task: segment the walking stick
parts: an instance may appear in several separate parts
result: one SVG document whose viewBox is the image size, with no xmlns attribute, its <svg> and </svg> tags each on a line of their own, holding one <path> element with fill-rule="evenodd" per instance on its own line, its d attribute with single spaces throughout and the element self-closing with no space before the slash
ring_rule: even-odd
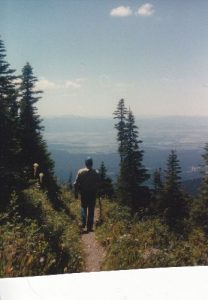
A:
<svg viewBox="0 0 208 300">
<path fill-rule="evenodd" d="M 100 211 L 99 218 L 100 222 L 102 219 L 102 208 L 101 201 L 101 197 L 99 197 L 99 213 Z"/>
<path fill-rule="evenodd" d="M 99 197 L 99 218 L 96 222 L 96 227 L 102 224 L 103 223 L 102 214 L 102 210 L 101 197 Z"/>
</svg>

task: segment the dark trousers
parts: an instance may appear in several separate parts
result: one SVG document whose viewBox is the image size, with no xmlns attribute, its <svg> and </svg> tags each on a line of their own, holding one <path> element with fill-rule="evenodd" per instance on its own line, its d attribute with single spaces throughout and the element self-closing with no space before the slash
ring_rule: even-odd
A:
<svg viewBox="0 0 208 300">
<path fill-rule="evenodd" d="M 96 201 L 96 193 L 94 192 L 82 192 L 81 195 L 81 220 L 83 225 L 87 226 L 88 229 L 92 229 L 94 220 L 94 212 Z"/>
</svg>

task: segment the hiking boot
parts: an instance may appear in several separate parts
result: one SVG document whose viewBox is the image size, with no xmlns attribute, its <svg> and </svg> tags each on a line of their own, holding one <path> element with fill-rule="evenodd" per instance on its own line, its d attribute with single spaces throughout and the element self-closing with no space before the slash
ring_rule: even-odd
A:
<svg viewBox="0 0 208 300">
<path fill-rule="evenodd" d="M 92 227 L 88 227 L 87 230 L 89 232 L 93 232 L 94 231 Z"/>
<path fill-rule="evenodd" d="M 80 228 L 84 229 L 86 225 L 82 223 L 79 223 L 79 228 Z"/>
</svg>

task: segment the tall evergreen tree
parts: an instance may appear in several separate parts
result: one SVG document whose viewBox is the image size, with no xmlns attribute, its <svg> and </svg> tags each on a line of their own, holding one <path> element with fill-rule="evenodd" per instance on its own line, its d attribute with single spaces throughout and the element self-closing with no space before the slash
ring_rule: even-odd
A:
<svg viewBox="0 0 208 300">
<path fill-rule="evenodd" d="M 69 190 L 72 190 L 73 186 L 72 178 L 73 176 L 72 177 L 72 172 L 70 172 L 68 179 L 68 184 Z"/>
<path fill-rule="evenodd" d="M 37 109 L 35 105 L 38 101 L 42 92 L 35 89 L 35 85 L 37 81 L 37 79 L 33 74 L 32 68 L 28 62 L 23 68 L 22 71 L 20 90 L 20 121 L 21 131 L 20 138 L 22 151 L 21 156 L 22 161 L 24 170 L 26 173 L 28 178 L 33 178 L 33 166 L 35 162 L 39 165 L 37 174 L 42 173 L 44 174 L 43 181 L 43 185 L 48 191 L 50 198 L 56 202 L 58 187 L 55 179 L 54 178 L 54 164 L 47 149 L 46 143 L 43 139 L 42 134 L 43 126 L 42 128 L 40 116 L 37 113 Z"/>
<path fill-rule="evenodd" d="M 161 168 L 157 169 L 156 169 L 153 175 L 153 184 L 154 192 L 158 194 L 161 193 L 162 189 L 163 189 L 162 174 Z"/>
<path fill-rule="evenodd" d="M 43 150 L 42 148 L 45 148 L 41 133 L 42 127 L 40 124 L 41 122 L 40 117 L 37 113 L 37 109 L 35 105 L 40 98 L 39 95 L 42 91 L 35 91 L 35 86 L 37 79 L 33 74 L 32 68 L 28 62 L 23 68 L 22 71 L 20 91 L 20 118 L 21 134 L 22 158 L 24 169 L 28 174 L 29 179 L 33 177 L 33 165 L 36 161 L 43 169 L 42 163 L 45 164 L 45 157 L 40 157 L 42 153 L 40 154 Z"/>
<path fill-rule="evenodd" d="M 17 93 L 16 84 L 15 82 L 17 78 L 14 74 L 15 70 L 11 69 L 9 64 L 5 60 L 6 55 L 6 51 L 2 40 L 0 40 L 0 188 L 0 208 L 3 209 L 8 202 L 9 196 L 12 190 L 16 189 L 17 183 L 20 176 L 18 170 L 19 170 L 18 166 L 19 162 L 18 157 L 19 151 L 19 147 L 17 135 L 18 127 L 18 114 Z"/>
<path fill-rule="evenodd" d="M 99 169 L 100 179 L 99 192 L 99 196 L 103 197 L 112 198 L 113 194 L 114 191 L 112 182 L 111 178 L 107 176 L 107 170 L 105 166 L 104 162 L 102 162 Z"/>
<path fill-rule="evenodd" d="M 166 173 L 165 177 L 164 190 L 164 201 L 163 206 L 165 212 L 165 216 L 168 224 L 173 229 L 175 228 L 180 229 L 181 223 L 185 217 L 187 212 L 186 202 L 184 194 L 182 191 L 181 184 L 181 169 L 178 158 L 177 157 L 176 151 L 172 150 L 168 158 L 167 163 L 167 168 L 165 172 Z"/>
<path fill-rule="evenodd" d="M 205 231 L 207 234 L 208 232 L 208 142 L 205 146 L 204 150 L 204 154 L 202 155 L 204 162 L 203 181 L 199 191 L 199 196 L 194 201 L 192 205 L 191 214 L 191 218 L 194 223 L 195 224 L 202 227 Z"/>
<path fill-rule="evenodd" d="M 163 199 L 163 193 L 164 185 L 162 179 L 162 172 L 160 167 L 158 170 L 157 168 L 153 174 L 153 193 L 152 197 L 153 202 L 152 205 L 158 214 L 161 210 Z"/>
<path fill-rule="evenodd" d="M 142 163 L 143 157 L 143 150 L 140 149 L 139 144 L 143 142 L 138 138 L 138 128 L 135 124 L 135 119 L 133 114 L 131 110 L 129 110 L 126 122 L 124 131 L 123 152 L 123 156 L 120 169 L 120 173 L 118 181 L 119 198 L 120 198 L 122 202 L 130 206 L 134 212 L 138 207 L 145 205 L 147 189 L 144 185 L 144 183 L 149 177 L 145 168 Z"/>
<path fill-rule="evenodd" d="M 118 121 L 115 125 L 116 130 L 117 128 L 117 140 L 119 144 L 118 151 L 120 156 L 120 160 L 122 163 L 125 153 L 125 142 L 126 136 L 125 138 L 126 120 L 128 119 L 126 119 L 128 112 L 125 106 L 125 104 L 124 99 L 121 99 L 118 103 L 117 107 L 113 114 L 116 116 L 113 118 L 118 120 Z"/>
</svg>

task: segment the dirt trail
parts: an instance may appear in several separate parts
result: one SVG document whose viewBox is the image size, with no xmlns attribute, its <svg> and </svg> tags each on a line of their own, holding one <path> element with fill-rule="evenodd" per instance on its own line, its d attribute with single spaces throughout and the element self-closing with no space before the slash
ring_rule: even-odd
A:
<svg viewBox="0 0 208 300">
<path fill-rule="evenodd" d="M 94 232 L 90 232 L 86 234 L 82 234 L 82 240 L 83 248 L 85 255 L 85 271 L 88 272 L 95 272 L 100 271 L 101 265 L 106 255 L 105 250 L 97 241 L 95 237 L 95 233 Z M 96 220 L 99 213 L 98 209 L 95 209 L 95 218 Z"/>
</svg>

